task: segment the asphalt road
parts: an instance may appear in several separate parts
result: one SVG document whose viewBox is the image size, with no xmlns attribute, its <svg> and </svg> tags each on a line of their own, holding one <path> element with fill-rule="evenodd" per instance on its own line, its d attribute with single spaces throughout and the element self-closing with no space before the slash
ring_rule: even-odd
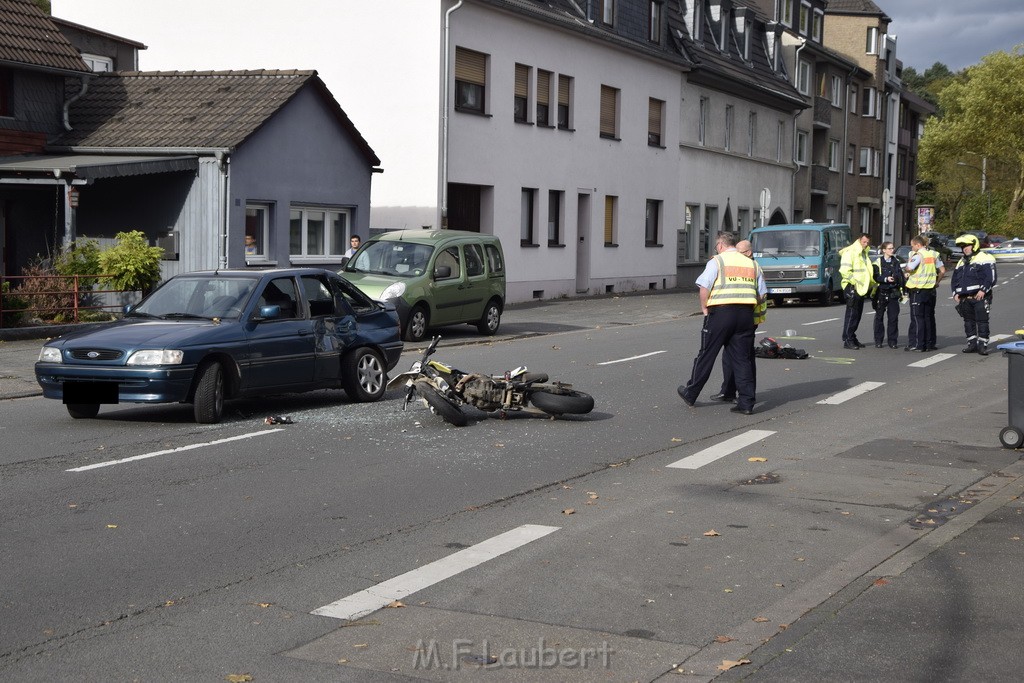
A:
<svg viewBox="0 0 1024 683">
<path fill-rule="evenodd" d="M 109 407 L 96 420 L 72 421 L 59 403 L 33 397 L 1 401 L 0 511 L 0 680 L 222 680 L 233 675 L 259 680 L 476 680 L 483 665 L 493 680 L 795 680 L 1016 680 L 1024 638 L 1016 568 L 1021 560 L 1023 469 L 1015 452 L 1000 448 L 996 436 L 1007 420 L 1007 358 L 961 354 L 960 324 L 948 301 L 939 308 L 940 353 L 915 354 L 885 349 L 841 350 L 841 307 L 792 306 L 770 311 L 764 332 L 811 353 L 806 361 L 760 360 L 757 413 L 743 417 L 707 400 L 719 381 L 714 375 L 695 409 L 684 407 L 674 389 L 688 374 L 700 331 L 692 294 L 675 293 L 548 304 L 509 312 L 501 339 L 484 342 L 465 330 L 451 329 L 437 357 L 464 369 L 495 372 L 525 364 L 595 395 L 598 407 L 589 416 L 552 420 L 520 416 L 498 421 L 476 413 L 467 428 L 450 427 L 418 405 L 402 413 L 397 391 L 378 404 L 351 404 L 339 392 L 236 402 L 221 425 L 194 425 L 189 407 Z M 993 314 L 993 333 L 1012 334 L 1024 317 L 1020 266 L 1005 266 Z M 266 426 L 267 414 L 286 414 L 295 424 Z"/>
</svg>

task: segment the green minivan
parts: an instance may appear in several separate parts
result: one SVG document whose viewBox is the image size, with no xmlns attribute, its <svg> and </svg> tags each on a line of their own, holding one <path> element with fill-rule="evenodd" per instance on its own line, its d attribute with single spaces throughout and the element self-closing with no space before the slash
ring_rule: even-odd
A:
<svg viewBox="0 0 1024 683">
<path fill-rule="evenodd" d="M 481 334 L 494 335 L 498 330 L 505 300 L 506 284 L 503 252 L 498 237 L 473 232 L 443 229 L 416 229 L 384 232 L 366 241 L 345 264 L 342 270 L 344 277 L 373 299 L 395 304 L 401 321 L 403 338 L 416 343 L 425 339 L 431 327 L 465 323 L 475 324 Z"/>
</svg>

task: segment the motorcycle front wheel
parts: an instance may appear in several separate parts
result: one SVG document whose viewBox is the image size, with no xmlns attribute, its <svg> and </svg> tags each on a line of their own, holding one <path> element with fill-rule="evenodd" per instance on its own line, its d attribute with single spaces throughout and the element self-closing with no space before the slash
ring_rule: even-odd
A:
<svg viewBox="0 0 1024 683">
<path fill-rule="evenodd" d="M 544 390 L 538 390 L 529 394 L 529 401 L 537 408 L 552 415 L 573 414 L 585 414 L 591 412 L 594 406 L 594 399 L 588 394 L 572 390 L 565 390 L 561 393 L 555 393 Z"/>
<path fill-rule="evenodd" d="M 415 390 L 424 400 L 432 412 L 438 415 L 446 422 L 458 427 L 466 426 L 468 419 L 458 406 L 429 383 L 424 381 L 415 382 Z"/>
</svg>

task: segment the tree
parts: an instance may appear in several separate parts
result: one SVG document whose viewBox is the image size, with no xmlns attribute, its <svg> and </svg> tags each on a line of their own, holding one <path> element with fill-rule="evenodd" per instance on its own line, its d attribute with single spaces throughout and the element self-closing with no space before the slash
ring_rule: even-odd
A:
<svg viewBox="0 0 1024 683">
<path fill-rule="evenodd" d="M 971 166 L 980 171 L 979 160 L 986 160 L 985 176 L 988 192 L 998 191 L 994 181 L 1002 182 L 1008 201 L 1006 224 L 1016 224 L 1024 196 L 1024 110 L 1024 43 L 1011 52 L 999 51 L 985 56 L 979 64 L 969 68 L 946 84 L 938 97 L 943 116 L 930 119 L 926 124 L 919 155 L 921 176 L 934 184 L 937 195 L 964 194 L 962 175 Z M 947 203 L 954 200 L 947 196 Z"/>
<path fill-rule="evenodd" d="M 159 247 L 151 247 L 144 233 L 140 231 L 118 232 L 116 245 L 101 252 L 99 256 L 100 269 L 106 274 L 111 275 L 113 284 L 119 289 L 128 291 L 141 290 L 145 294 L 159 281 L 161 274 L 160 263 L 164 250 Z"/>
</svg>

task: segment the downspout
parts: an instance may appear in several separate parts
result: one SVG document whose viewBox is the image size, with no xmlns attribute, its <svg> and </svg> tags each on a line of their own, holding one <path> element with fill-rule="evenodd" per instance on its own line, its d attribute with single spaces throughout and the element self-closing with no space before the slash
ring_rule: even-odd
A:
<svg viewBox="0 0 1024 683">
<path fill-rule="evenodd" d="M 791 214 L 790 218 L 791 222 L 795 219 L 796 189 L 796 178 L 800 168 L 797 157 L 797 120 L 802 110 L 796 109 L 793 115 L 792 128 L 794 133 L 793 142 L 793 154 L 794 166 L 791 178 Z M 800 52 L 804 49 L 807 43 L 807 39 L 802 39 L 800 46 L 795 50 L 794 67 L 794 85 L 799 91 L 797 81 L 799 77 L 800 64 L 799 59 Z M 812 97 L 812 118 L 814 102 Z"/>
<path fill-rule="evenodd" d="M 849 101 L 850 87 L 855 73 L 858 67 L 854 65 L 847 77 L 846 82 L 847 86 L 844 93 L 844 104 L 843 108 L 844 112 L 843 152 L 844 158 L 849 149 L 850 104 Z M 839 210 L 842 220 L 837 222 L 846 223 L 846 187 L 847 179 L 849 174 L 844 164 L 843 172 L 841 174 L 841 194 Z M 855 165 L 857 161 L 855 157 L 853 161 Z"/>
<path fill-rule="evenodd" d="M 69 110 L 71 105 L 86 94 L 88 90 L 90 74 L 83 74 L 80 91 L 75 95 L 65 101 L 63 107 L 63 125 L 66 131 L 71 131 L 72 129 L 69 118 Z"/>
<path fill-rule="evenodd" d="M 444 25 L 444 55 L 442 112 L 441 187 L 441 228 L 448 228 L 448 175 L 449 121 L 449 88 L 451 61 L 450 48 L 450 15 L 462 6 L 464 0 L 459 0 L 456 4 L 446 11 Z"/>
<path fill-rule="evenodd" d="M 230 156 L 222 151 L 216 151 L 215 156 L 221 176 L 221 187 L 223 207 L 223 212 L 222 216 L 223 226 L 219 248 L 218 268 L 229 268 L 228 251 L 230 246 L 229 231 L 230 198 L 229 193 L 230 186 L 229 173 Z"/>
</svg>

